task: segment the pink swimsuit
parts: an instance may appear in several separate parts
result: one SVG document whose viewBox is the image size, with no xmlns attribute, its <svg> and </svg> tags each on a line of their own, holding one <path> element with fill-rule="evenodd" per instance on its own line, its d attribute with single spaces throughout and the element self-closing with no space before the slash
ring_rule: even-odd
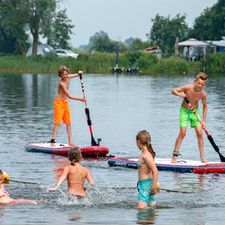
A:
<svg viewBox="0 0 225 225">
<path fill-rule="evenodd" d="M 9 192 L 8 191 L 4 189 L 3 191 L 3 195 L 0 196 L 0 198 L 5 197 L 9 197 Z"/>
</svg>

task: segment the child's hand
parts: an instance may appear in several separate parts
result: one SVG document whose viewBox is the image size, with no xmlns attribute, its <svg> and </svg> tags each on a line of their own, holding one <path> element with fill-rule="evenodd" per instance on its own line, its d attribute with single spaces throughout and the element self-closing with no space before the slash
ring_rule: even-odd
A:
<svg viewBox="0 0 225 225">
<path fill-rule="evenodd" d="M 183 92 L 182 91 L 179 95 L 179 97 L 184 98 L 186 98 L 187 97 L 185 93 Z"/>
<path fill-rule="evenodd" d="M 157 189 L 155 188 L 151 188 L 150 193 L 152 195 L 158 194 L 157 193 Z"/>
<path fill-rule="evenodd" d="M 204 129 L 206 126 L 204 119 L 203 121 L 202 119 L 201 124 L 202 128 Z"/>
<path fill-rule="evenodd" d="M 83 75 L 83 71 L 81 70 L 79 70 L 78 73 L 79 75 Z"/>
</svg>

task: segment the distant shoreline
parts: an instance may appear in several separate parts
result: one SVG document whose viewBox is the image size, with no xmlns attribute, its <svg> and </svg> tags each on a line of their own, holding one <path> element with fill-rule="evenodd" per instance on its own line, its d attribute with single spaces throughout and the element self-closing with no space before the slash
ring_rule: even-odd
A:
<svg viewBox="0 0 225 225">
<path fill-rule="evenodd" d="M 85 73 L 92 74 L 109 74 L 113 73 L 113 68 L 115 68 L 115 54 L 100 53 L 96 54 L 87 54 L 79 56 L 78 59 L 69 58 L 47 57 L 43 57 L 39 56 L 37 57 L 13 56 L 0 56 L 0 73 L 48 73 L 57 74 L 57 68 L 61 66 L 61 65 L 65 65 L 71 69 L 71 73 L 75 73 L 79 70 L 83 70 Z M 195 61 L 197 62 L 188 61 L 178 57 L 174 57 L 164 58 L 160 60 L 151 60 L 149 57 L 143 60 L 138 67 L 133 67 L 128 65 L 126 57 L 123 55 L 120 56 L 119 65 L 118 67 L 123 69 L 130 68 L 139 68 L 138 71 L 134 70 L 136 72 L 141 75 L 179 75 L 188 74 L 192 75 L 200 71 L 205 71 L 206 73 L 225 74 L 225 55 L 214 54 L 207 59 L 207 64 L 204 65 L 202 61 Z"/>
</svg>

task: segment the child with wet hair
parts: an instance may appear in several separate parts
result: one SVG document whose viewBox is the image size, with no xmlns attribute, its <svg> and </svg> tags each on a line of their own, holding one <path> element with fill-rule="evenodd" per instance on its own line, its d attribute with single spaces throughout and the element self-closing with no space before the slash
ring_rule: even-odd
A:
<svg viewBox="0 0 225 225">
<path fill-rule="evenodd" d="M 94 182 L 92 177 L 89 171 L 86 167 L 82 166 L 80 162 L 82 157 L 81 158 L 81 153 L 78 147 L 73 147 L 69 152 L 68 154 L 68 158 L 70 162 L 70 164 L 65 166 L 63 170 L 62 174 L 59 179 L 56 186 L 53 188 L 49 188 L 48 191 L 56 191 L 62 183 L 66 180 L 67 180 L 68 192 L 69 193 L 77 197 L 84 197 L 86 193 L 86 189 L 84 185 L 86 179 L 92 186 L 94 186 Z"/>
<path fill-rule="evenodd" d="M 148 131 L 146 130 L 141 130 L 136 136 L 136 142 L 137 146 L 141 152 L 138 163 L 139 163 L 138 174 L 138 180 L 137 184 L 138 194 L 138 200 L 137 205 L 138 209 L 144 209 L 149 206 L 154 207 L 156 206 L 156 203 L 154 195 L 157 193 L 158 186 L 157 188 L 158 178 L 158 170 L 155 164 L 154 159 L 156 154 L 152 147 L 151 141 L 151 137 Z"/>
<path fill-rule="evenodd" d="M 1 170 L 0 171 L 0 204 L 38 204 L 38 202 L 34 200 L 24 199 L 14 199 L 10 197 L 9 193 L 4 187 L 4 183 L 8 183 L 9 181 L 9 175 Z"/>
</svg>

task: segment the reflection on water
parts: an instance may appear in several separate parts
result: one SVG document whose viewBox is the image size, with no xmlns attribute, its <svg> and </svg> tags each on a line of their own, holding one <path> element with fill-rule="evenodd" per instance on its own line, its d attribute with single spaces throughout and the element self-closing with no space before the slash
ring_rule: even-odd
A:
<svg viewBox="0 0 225 225">
<path fill-rule="evenodd" d="M 137 214 L 137 224 L 145 225 L 150 224 L 154 224 L 156 219 L 156 210 L 154 210 L 150 208 L 143 210 L 139 210 Z"/>
<path fill-rule="evenodd" d="M 48 141 L 51 134 L 53 118 L 53 101 L 56 91 L 58 80 L 58 75 L 32 74 L 23 74 L 11 75 L 1 74 L 0 79 L 0 168 L 8 172 L 12 179 L 30 181 L 38 184 L 9 183 L 6 187 L 14 198 L 25 198 L 42 200 L 47 203 L 37 206 L 18 206 L 0 207 L 0 220 L 2 224 L 70 224 L 75 221 L 85 224 L 166 224 L 185 224 L 215 224 L 224 223 L 223 216 L 225 201 L 224 193 L 225 179 L 225 174 L 186 174 L 170 172 L 160 172 L 159 178 L 162 188 L 191 192 L 191 194 L 161 192 L 157 197 L 159 207 L 155 210 L 138 211 L 136 207 L 137 195 L 136 187 L 137 177 L 137 170 L 122 168 L 109 168 L 106 161 L 83 161 L 82 163 L 89 168 L 97 185 L 95 189 L 87 186 L 89 191 L 88 196 L 82 200 L 72 199 L 66 193 L 66 183 L 61 187 L 61 191 L 54 193 L 47 193 L 46 189 L 55 184 L 67 160 L 61 157 L 54 157 L 50 155 L 29 153 L 24 150 L 25 143 L 29 141 Z M 135 137 L 137 132 L 142 129 L 146 129 L 150 131 L 154 148 L 158 157 L 171 157 L 174 143 L 178 133 L 178 112 L 181 99 L 171 95 L 170 90 L 174 87 L 193 81 L 192 77 L 167 77 L 96 75 L 84 75 L 86 97 L 87 97 L 90 110 L 95 138 L 103 138 L 102 145 L 109 147 L 111 155 L 137 157 L 139 153 L 135 143 Z M 206 90 L 209 109 L 207 119 L 207 127 L 220 149 L 221 153 L 225 155 L 224 135 L 225 131 L 224 119 L 225 111 L 225 77 L 210 77 Z M 90 145 L 90 136 L 83 104 L 70 100 L 72 119 L 73 134 L 75 142 L 83 146 Z M 199 155 L 195 132 L 189 128 L 181 149 L 181 153 L 184 158 L 199 159 Z M 218 161 L 219 157 L 205 137 L 205 150 L 208 160 Z M 71 94 L 81 98 L 82 94 L 79 80 L 73 79 L 70 86 Z M 58 137 L 58 142 L 67 142 L 65 126 L 60 126 Z"/>
</svg>

